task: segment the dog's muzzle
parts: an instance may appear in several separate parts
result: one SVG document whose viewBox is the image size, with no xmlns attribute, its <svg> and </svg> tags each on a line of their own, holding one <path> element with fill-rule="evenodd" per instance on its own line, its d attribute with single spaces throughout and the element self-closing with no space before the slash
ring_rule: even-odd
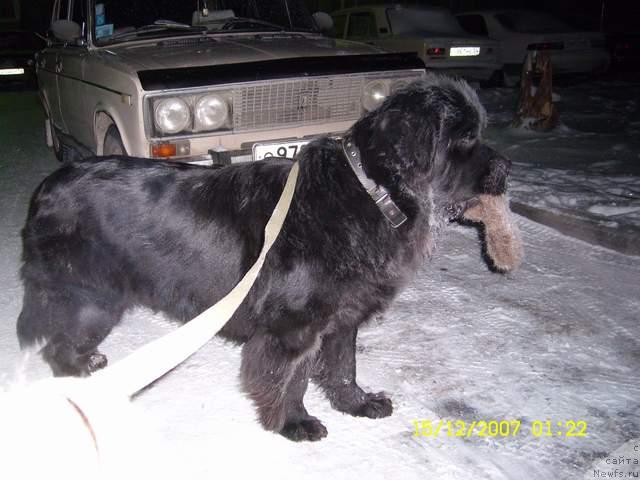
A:
<svg viewBox="0 0 640 480">
<path fill-rule="evenodd" d="M 483 180 L 482 187 L 482 191 L 484 194 L 495 195 L 501 195 L 506 193 L 507 189 L 507 179 L 511 169 L 511 161 L 507 158 L 501 155 L 493 156 L 489 161 L 489 169 L 488 173 Z"/>
</svg>

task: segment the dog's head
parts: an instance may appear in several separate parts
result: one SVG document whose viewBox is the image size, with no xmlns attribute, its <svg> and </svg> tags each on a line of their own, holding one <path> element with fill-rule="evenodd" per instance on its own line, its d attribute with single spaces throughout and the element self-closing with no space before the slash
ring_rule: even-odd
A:
<svg viewBox="0 0 640 480">
<path fill-rule="evenodd" d="M 394 93 L 377 109 L 367 114 L 352 127 L 351 134 L 361 153 L 363 166 L 368 176 L 385 187 L 402 202 L 402 196 L 413 196 L 431 215 L 441 219 L 457 220 L 464 219 L 484 224 L 487 254 L 498 271 L 509 271 L 519 264 L 521 257 L 521 246 L 516 226 L 512 221 L 506 196 L 507 180 L 511 165 L 510 161 L 482 141 L 481 134 L 487 122 L 486 113 L 475 92 L 466 82 L 429 74 L 426 79 L 414 83 Z"/>
</svg>

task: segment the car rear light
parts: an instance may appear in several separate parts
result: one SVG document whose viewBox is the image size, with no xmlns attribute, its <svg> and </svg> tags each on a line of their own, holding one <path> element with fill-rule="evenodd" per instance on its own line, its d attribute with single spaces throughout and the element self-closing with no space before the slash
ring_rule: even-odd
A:
<svg viewBox="0 0 640 480">
<path fill-rule="evenodd" d="M 189 142 L 183 141 L 178 142 L 172 142 L 153 144 L 151 146 L 151 157 L 158 158 L 164 158 L 180 156 L 188 156 L 190 153 L 190 146 Z"/>
<path fill-rule="evenodd" d="M 564 46 L 563 42 L 544 42 L 540 43 L 529 44 L 527 47 L 527 50 L 563 50 Z"/>
<path fill-rule="evenodd" d="M 435 47 L 431 48 L 427 48 L 425 53 L 429 56 L 441 57 L 446 55 L 446 49 L 441 47 Z"/>
</svg>

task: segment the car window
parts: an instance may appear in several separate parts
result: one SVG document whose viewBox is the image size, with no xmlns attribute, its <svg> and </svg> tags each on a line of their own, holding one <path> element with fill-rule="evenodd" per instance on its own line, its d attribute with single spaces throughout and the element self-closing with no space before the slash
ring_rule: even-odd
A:
<svg viewBox="0 0 640 480">
<path fill-rule="evenodd" d="M 79 25 L 81 29 L 81 38 L 86 39 L 86 1 L 80 0 L 72 0 L 70 7 L 70 19 Z M 69 46 L 75 46 L 72 42 Z"/>
<path fill-rule="evenodd" d="M 82 26 L 86 18 L 86 14 L 85 10 L 86 6 L 86 2 L 81 0 L 74 0 L 72 7 L 71 20 Z M 84 32 L 84 27 L 83 30 Z"/>
<path fill-rule="evenodd" d="M 81 25 L 85 20 L 85 12 L 86 2 L 82 0 L 57 0 L 54 5 L 53 9 L 52 20 L 71 20 Z"/>
<path fill-rule="evenodd" d="M 344 15 L 338 15 L 333 17 L 334 25 L 332 31 L 332 36 L 340 38 L 344 37 L 344 33 L 346 23 L 347 15 L 343 14 Z"/>
<path fill-rule="evenodd" d="M 480 15 L 458 15 L 457 19 L 463 29 L 472 34 L 484 36 L 488 36 L 488 30 L 484 18 Z"/>
<path fill-rule="evenodd" d="M 553 16 L 542 12 L 517 11 L 500 13 L 494 16 L 499 23 L 506 29 L 522 33 L 554 33 L 565 32 L 574 30 L 572 27 Z"/>
<path fill-rule="evenodd" d="M 454 16 L 448 10 L 440 9 L 394 8 L 388 8 L 387 15 L 391 29 L 394 35 L 398 35 L 431 32 L 464 34 L 464 31 Z"/>
<path fill-rule="evenodd" d="M 57 0 L 54 4 L 52 16 L 52 20 L 66 20 L 70 19 L 69 11 L 68 6 L 69 8 L 69 0 Z"/>
<path fill-rule="evenodd" d="M 71 20 L 80 26 L 81 37 L 86 38 L 86 0 L 55 0 L 52 13 L 52 22 L 59 20 Z M 79 46 L 72 42 L 62 42 L 62 40 L 55 38 L 51 31 L 49 31 L 49 38 L 56 43 L 63 43 L 68 47 L 72 47 Z"/>
<path fill-rule="evenodd" d="M 208 3 L 209 8 L 205 15 L 202 10 L 203 2 L 196 0 L 177 1 L 173 0 L 156 0 L 149 2 L 143 2 L 128 0 L 94 0 L 95 27 L 94 36 L 97 44 L 105 44 L 138 37 L 168 36 L 205 31 L 211 33 L 235 31 L 276 31 L 291 30 L 314 31 L 316 27 L 303 0 L 219 0 Z"/>
<path fill-rule="evenodd" d="M 349 19 L 347 37 L 377 37 L 375 17 L 371 12 L 359 12 L 350 14 Z"/>
</svg>

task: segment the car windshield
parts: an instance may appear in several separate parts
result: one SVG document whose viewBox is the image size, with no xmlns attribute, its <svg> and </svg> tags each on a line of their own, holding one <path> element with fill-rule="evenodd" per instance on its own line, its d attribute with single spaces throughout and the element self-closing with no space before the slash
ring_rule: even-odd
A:
<svg viewBox="0 0 640 480">
<path fill-rule="evenodd" d="M 569 25 L 556 18 L 551 15 L 539 12 L 533 12 L 516 11 L 512 12 L 507 12 L 495 15 L 495 18 L 500 22 L 503 27 L 516 32 L 527 33 L 554 33 L 565 32 L 573 30 Z"/>
<path fill-rule="evenodd" d="M 94 38 L 97 45 L 104 45 L 133 39 L 201 33 L 219 33 L 256 31 L 265 32 L 294 31 L 316 31 L 315 24 L 302 0 L 191 0 L 187 1 L 167 0 L 154 0 L 145 2 L 128 0 L 96 0 L 93 4 L 95 18 L 94 27 Z"/>
<path fill-rule="evenodd" d="M 391 8 L 387 10 L 387 15 L 393 34 L 398 35 L 412 34 L 429 32 L 434 33 L 461 34 L 466 34 L 459 24 L 455 17 L 448 10 L 433 9 Z"/>
</svg>

